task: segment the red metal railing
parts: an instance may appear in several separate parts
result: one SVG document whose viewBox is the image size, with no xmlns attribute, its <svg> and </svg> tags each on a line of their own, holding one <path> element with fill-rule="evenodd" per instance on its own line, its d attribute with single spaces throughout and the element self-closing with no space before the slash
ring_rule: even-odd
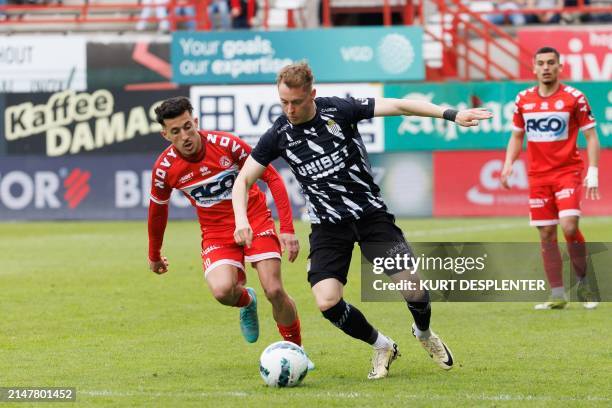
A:
<svg viewBox="0 0 612 408">
<path fill-rule="evenodd" d="M 48 5 L 37 4 L 25 5 L 0 5 L 0 15 L 4 15 L 5 19 L 0 19 L 0 25 L 34 25 L 47 24 L 58 25 L 75 23 L 80 24 L 122 24 L 137 23 L 140 19 L 140 12 L 145 8 L 161 6 L 167 8 L 167 16 L 160 18 L 153 16 L 147 18 L 147 22 L 158 23 L 167 19 L 172 30 L 176 29 L 179 23 L 186 22 L 194 22 L 197 29 L 204 30 L 210 29 L 211 25 L 208 16 L 207 10 L 212 0 L 178 0 L 158 1 L 151 4 L 143 5 L 136 1 L 132 2 L 109 4 L 90 3 L 86 0 L 82 0 L 84 4 L 72 5 L 52 4 Z M 255 14 L 256 0 L 247 0 L 247 21 L 251 21 Z M 194 11 L 194 16 L 177 15 L 177 10 L 181 7 L 192 7 Z M 265 13 L 269 7 L 267 0 L 264 5 Z M 265 18 L 264 25 L 268 22 Z"/>
<path fill-rule="evenodd" d="M 54 24 L 58 25 L 74 23 L 81 24 L 136 24 L 140 19 L 140 13 L 144 8 L 161 6 L 167 9 L 167 16 L 162 18 L 152 16 L 146 20 L 152 23 L 158 23 L 163 20 L 167 20 L 173 31 L 183 22 L 194 22 L 198 30 L 205 30 L 210 29 L 211 23 L 208 16 L 207 9 L 212 0 L 159 0 L 151 4 L 143 5 L 136 1 L 111 4 L 91 3 L 87 0 L 83 0 L 81 4 L 64 5 L 60 4 L 0 5 L 0 15 L 5 14 L 8 18 L 0 19 L 0 25 L 21 25 Z M 332 7 L 330 0 L 322 0 L 323 27 L 332 27 L 332 16 L 341 13 L 361 12 L 382 13 L 384 25 L 392 25 L 392 13 L 400 13 L 404 24 L 411 25 L 421 20 L 424 0 L 405 0 L 404 4 L 391 6 L 389 0 L 384 0 L 382 6 L 372 6 L 355 8 L 345 7 Z M 261 24 L 264 29 L 269 28 L 270 4 L 269 0 L 264 0 L 261 6 L 262 19 Z M 247 21 L 251 21 L 255 13 L 257 0 L 247 0 Z M 194 16 L 179 15 L 176 10 L 180 7 L 192 7 L 196 11 Z M 294 19 L 294 10 L 287 10 L 287 27 L 291 28 L 296 26 Z"/>
<path fill-rule="evenodd" d="M 384 0 L 382 6 L 375 6 L 333 7 L 330 0 L 322 0 L 322 25 L 326 27 L 333 26 L 332 20 L 334 15 L 339 14 L 362 13 L 382 13 L 383 17 L 383 23 L 386 27 L 392 24 L 392 13 L 396 12 L 401 14 L 403 20 L 403 24 L 408 25 L 414 24 L 416 20 L 422 16 L 423 6 L 424 0 L 405 0 L 403 5 L 398 5 L 392 6 L 388 0 Z"/>
<path fill-rule="evenodd" d="M 459 0 L 452 0 L 448 2 L 444 0 L 435 0 L 438 9 L 442 34 L 438 35 L 425 25 L 424 30 L 427 35 L 440 43 L 443 49 L 442 58 L 442 69 L 445 77 L 455 77 L 465 80 L 470 79 L 470 69 L 472 68 L 479 72 L 488 80 L 492 79 L 513 78 L 517 77 L 517 73 L 510 70 L 493 59 L 491 50 L 495 48 L 507 58 L 517 61 L 521 65 L 530 63 L 519 59 L 521 45 L 511 36 L 500 28 L 489 22 L 480 15 L 472 11 Z M 473 43 L 474 38 L 481 40 L 483 45 L 483 50 L 478 49 Z M 463 62 L 463 70 L 460 76 L 458 62 Z M 504 42 L 511 44 L 510 48 Z"/>
</svg>

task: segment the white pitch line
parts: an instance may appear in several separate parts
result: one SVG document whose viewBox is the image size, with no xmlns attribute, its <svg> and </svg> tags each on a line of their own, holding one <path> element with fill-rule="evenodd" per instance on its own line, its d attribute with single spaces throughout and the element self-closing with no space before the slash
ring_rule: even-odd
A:
<svg viewBox="0 0 612 408">
<path fill-rule="evenodd" d="M 426 400 L 434 401 L 439 400 L 449 401 L 464 400 L 487 401 L 572 401 L 609 402 L 610 398 L 595 396 L 589 396 L 584 398 L 557 396 L 518 395 L 504 394 L 496 395 L 474 394 L 447 395 L 415 394 L 397 394 L 394 396 L 403 399 Z M 93 397 L 118 397 L 122 398 L 143 396 L 144 397 L 154 397 L 177 398 L 185 397 L 190 398 L 199 397 L 203 398 L 220 397 L 234 397 L 243 398 L 257 396 L 261 394 L 255 392 L 233 391 L 203 392 L 185 392 L 181 393 L 171 392 L 120 391 L 104 390 L 87 390 L 83 391 L 77 390 L 77 395 L 87 395 Z M 377 398 L 381 396 L 376 394 L 353 392 L 314 392 L 307 395 L 316 398 L 322 398 L 326 397 L 333 398 L 353 399 L 360 398 Z"/>
<path fill-rule="evenodd" d="M 442 234 L 464 233 L 469 232 L 476 232 L 496 230 L 504 229 L 525 228 L 529 226 L 527 220 L 523 223 L 513 223 L 495 224 L 491 224 L 468 226 L 462 226 L 446 228 L 423 230 L 408 230 L 405 232 L 408 239 L 418 236 L 428 236 Z"/>
<path fill-rule="evenodd" d="M 521 229 L 530 228 L 528 218 L 524 218 L 513 223 L 486 224 L 480 225 L 461 226 L 445 228 L 421 230 L 413 230 L 407 229 L 405 232 L 406 236 L 409 240 L 414 237 L 419 237 L 426 236 L 463 233 L 473 232 L 477 232 L 514 229 Z M 587 224 L 596 224 L 601 225 L 602 223 L 607 224 L 612 223 L 612 218 L 605 217 L 603 218 L 581 218 L 580 222 L 582 225 Z M 477 222 L 478 218 L 473 220 Z"/>
</svg>

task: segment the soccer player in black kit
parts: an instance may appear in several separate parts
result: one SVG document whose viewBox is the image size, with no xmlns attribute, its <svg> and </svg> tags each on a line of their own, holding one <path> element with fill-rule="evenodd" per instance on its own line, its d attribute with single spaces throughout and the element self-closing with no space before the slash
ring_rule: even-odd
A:
<svg viewBox="0 0 612 408">
<path fill-rule="evenodd" d="M 236 223 L 235 240 L 242 245 L 250 245 L 253 236 L 247 215 L 247 192 L 274 159 L 283 157 L 296 177 L 308 202 L 312 229 L 310 244 L 308 276 L 317 305 L 325 318 L 348 335 L 372 345 L 374 353 L 368 379 L 379 379 L 387 376 L 390 364 L 399 354 L 397 344 L 372 326 L 358 309 L 343 299 L 343 289 L 346 282 L 354 243 L 358 242 L 366 258 L 370 259 L 368 245 L 387 245 L 389 255 L 410 254 L 410 249 L 392 214 L 388 210 L 373 179 L 365 148 L 357 127 L 358 121 L 378 116 L 410 115 L 443 118 L 464 126 L 477 126 L 480 120 L 491 118 L 493 114 L 483 109 L 451 110 L 423 101 L 383 98 L 360 99 L 331 97 L 317 98 L 313 86 L 314 78 L 308 63 L 302 62 L 284 67 L 278 74 L 277 83 L 283 113 L 262 137 L 245 163 L 234 184 L 232 197 Z M 414 319 L 413 333 L 436 363 L 445 370 L 451 369 L 454 363 L 450 350 L 430 328 L 431 309 L 428 291 L 411 291 L 403 294 Z M 386 272 L 393 281 L 406 273 Z"/>
</svg>

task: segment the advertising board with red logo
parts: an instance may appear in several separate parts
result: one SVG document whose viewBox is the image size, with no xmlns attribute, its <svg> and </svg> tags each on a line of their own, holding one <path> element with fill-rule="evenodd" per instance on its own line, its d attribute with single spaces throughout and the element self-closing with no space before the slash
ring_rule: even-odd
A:
<svg viewBox="0 0 612 408">
<path fill-rule="evenodd" d="M 146 220 L 151 188 L 151 170 L 158 153 L 146 154 L 102 155 L 81 155 L 57 157 L 53 158 L 29 155 L 3 157 L 0 161 L 0 220 L 108 219 L 113 220 L 133 219 Z M 430 216 L 432 183 L 431 176 L 431 153 L 411 152 L 410 153 L 374 154 L 370 156 L 374 178 L 383 190 L 383 195 L 392 212 L 399 216 Z M 301 192 L 301 188 L 287 164 L 280 158 L 273 163 L 279 172 L 285 183 L 295 218 L 305 218 L 307 203 Z M 195 219 L 195 212 L 187 198 L 175 189 L 170 197 L 170 219 Z M 276 211 L 271 193 L 264 183 L 259 185 L 266 194 L 268 204 L 274 215 Z M 229 158 L 223 155 L 218 163 L 224 167 L 231 165 Z M 199 169 L 203 173 L 211 172 L 205 165 Z M 232 199 L 228 194 L 224 199 Z"/>
<path fill-rule="evenodd" d="M 612 76 L 612 28 L 591 28 L 587 30 L 563 28 L 565 29 L 551 28 L 545 29 L 539 28 L 535 29 L 525 28 L 518 31 L 518 41 L 524 51 L 520 58 L 525 61 L 531 61 L 535 52 L 544 45 L 557 49 L 560 53 L 563 65 L 562 79 L 575 81 L 594 80 L 609 81 Z M 519 76 L 523 79 L 534 79 L 534 74 L 529 66 L 521 66 Z"/>
<path fill-rule="evenodd" d="M 500 178 L 505 156 L 505 151 L 469 151 L 465 152 L 434 152 L 433 157 L 434 187 L 433 208 L 433 216 L 528 216 L 529 211 L 528 202 L 529 183 L 527 172 L 526 154 L 524 152 L 515 163 L 513 173 L 509 182 L 511 189 L 506 191 L 501 184 Z M 582 199 L 583 215 L 612 215 L 612 150 L 602 150 L 600 159 L 599 182 L 601 199 L 597 201 Z M 586 152 L 582 151 L 582 155 L 586 162 Z"/>
</svg>

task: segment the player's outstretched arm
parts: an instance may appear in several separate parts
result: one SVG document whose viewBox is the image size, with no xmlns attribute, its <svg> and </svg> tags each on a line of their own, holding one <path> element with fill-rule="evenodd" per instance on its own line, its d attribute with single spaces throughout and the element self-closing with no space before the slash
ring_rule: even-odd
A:
<svg viewBox="0 0 612 408">
<path fill-rule="evenodd" d="M 501 183 L 504 188 L 509 189 L 510 187 L 509 183 L 509 179 L 512 174 L 512 168 L 513 164 L 518 158 L 521 152 L 523 143 L 524 135 L 524 131 L 514 130 L 511 135 L 506 151 L 506 156 L 504 164 L 501 175 Z"/>
<path fill-rule="evenodd" d="M 250 246 L 252 241 L 252 231 L 249 223 L 247 214 L 248 196 L 248 191 L 258 178 L 260 178 L 266 170 L 266 167 L 261 165 L 250 156 L 249 156 L 244 163 L 241 170 L 234 183 L 232 190 L 232 203 L 234 212 L 236 228 L 234 234 L 235 242 L 240 245 Z"/>
<path fill-rule="evenodd" d="M 150 270 L 158 274 L 167 273 L 169 264 L 166 257 L 161 256 L 161 250 L 163 239 L 168 217 L 168 204 L 159 204 L 152 200 L 149 202 L 148 223 L 149 252 L 148 258 Z"/>
<path fill-rule="evenodd" d="M 584 181 L 584 185 L 586 188 L 586 198 L 589 199 L 598 200 L 600 197 L 598 189 L 598 165 L 600 157 L 600 145 L 595 127 L 583 131 L 587 144 L 587 152 L 589 163 L 586 177 Z"/>
<path fill-rule="evenodd" d="M 493 114 L 488 110 L 481 108 L 468 109 L 459 111 L 442 107 L 426 101 L 405 99 L 385 98 L 375 98 L 374 116 L 378 117 L 383 116 L 401 116 L 399 115 L 441 118 L 455 122 L 463 127 L 477 126 L 480 121 L 492 118 Z"/>
<path fill-rule="evenodd" d="M 273 166 L 269 165 L 262 176 L 263 181 L 268 185 L 276 206 L 278 212 L 280 223 L 280 230 L 279 239 L 282 251 L 287 254 L 287 258 L 291 263 L 296 259 L 300 249 L 298 239 L 296 238 L 293 223 L 293 217 L 290 200 L 285 185 L 281 176 Z"/>
</svg>

